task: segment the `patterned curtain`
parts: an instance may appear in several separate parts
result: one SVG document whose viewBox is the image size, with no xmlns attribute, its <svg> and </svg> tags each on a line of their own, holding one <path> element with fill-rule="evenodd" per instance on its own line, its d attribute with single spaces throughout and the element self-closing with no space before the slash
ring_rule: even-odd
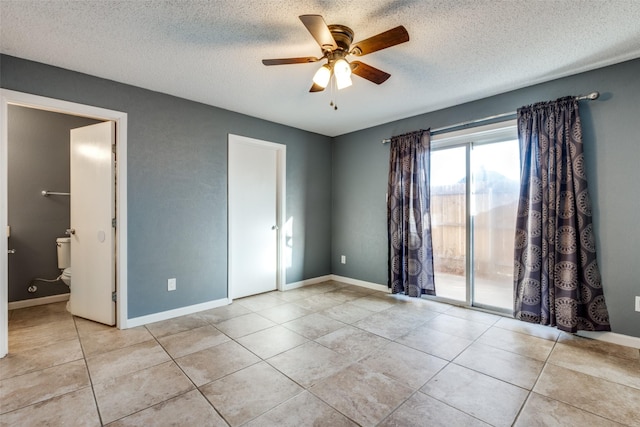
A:
<svg viewBox="0 0 640 427">
<path fill-rule="evenodd" d="M 514 277 L 515 294 L 514 317 L 524 321 L 553 326 L 568 332 L 583 330 L 609 331 L 610 325 L 597 262 L 590 201 L 587 186 L 578 101 L 570 97 L 552 102 L 535 104 L 518 109 L 518 132 L 520 145 L 521 187 L 516 227 Z"/>
<path fill-rule="evenodd" d="M 435 295 L 435 289 L 433 269 L 433 257 L 431 233 L 431 222 L 429 210 L 430 199 L 429 178 L 430 156 L 430 133 L 428 129 L 391 138 L 387 212 L 389 251 L 389 286 L 393 293 L 403 293 L 409 296 L 418 297 L 424 294 Z"/>
</svg>

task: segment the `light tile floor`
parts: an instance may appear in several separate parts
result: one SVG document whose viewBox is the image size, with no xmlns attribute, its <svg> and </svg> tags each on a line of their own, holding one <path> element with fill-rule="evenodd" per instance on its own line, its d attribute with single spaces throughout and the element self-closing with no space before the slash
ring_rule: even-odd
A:
<svg viewBox="0 0 640 427">
<path fill-rule="evenodd" d="M 550 328 L 422 299 L 412 299 L 334 282 L 327 283 L 236 300 L 232 305 L 127 330 L 118 330 L 69 315 L 64 303 L 14 310 L 9 313 L 9 355 L 0 361 L 0 426 L 169 426 L 488 426 L 640 426 L 640 350 L 576 337 Z"/>
</svg>

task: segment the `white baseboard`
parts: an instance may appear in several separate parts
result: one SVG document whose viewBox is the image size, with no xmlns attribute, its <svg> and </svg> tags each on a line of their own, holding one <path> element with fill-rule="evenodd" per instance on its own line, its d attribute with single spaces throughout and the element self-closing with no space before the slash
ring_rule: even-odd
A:
<svg viewBox="0 0 640 427">
<path fill-rule="evenodd" d="M 12 302 L 8 302 L 8 310 L 11 310 L 29 307 L 54 303 L 59 302 L 68 301 L 70 293 L 61 294 L 44 297 L 30 299 Z"/>
<path fill-rule="evenodd" d="M 179 308 L 134 318 L 127 319 L 126 324 L 122 329 L 132 328 L 134 327 L 182 316 L 191 314 L 227 305 L 231 302 L 228 298 L 221 299 Z"/>
<path fill-rule="evenodd" d="M 390 292 L 389 288 L 385 285 L 378 284 L 370 282 L 360 280 L 336 275 L 331 275 L 331 280 L 358 286 L 380 291 L 388 293 Z"/>
<path fill-rule="evenodd" d="M 332 280 L 332 275 L 326 275 L 310 279 L 306 279 L 302 281 L 290 283 L 284 285 L 282 291 L 286 291 L 302 287 L 320 283 L 327 281 Z"/>
<path fill-rule="evenodd" d="M 634 348 L 640 349 L 640 338 L 611 332 L 583 331 L 578 331 L 577 335 L 584 337 L 616 344 Z"/>
</svg>

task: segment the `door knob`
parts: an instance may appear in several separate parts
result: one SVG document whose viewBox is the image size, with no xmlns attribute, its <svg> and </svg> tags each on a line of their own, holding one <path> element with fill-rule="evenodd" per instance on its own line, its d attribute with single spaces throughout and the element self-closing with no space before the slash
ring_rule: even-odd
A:
<svg viewBox="0 0 640 427">
<path fill-rule="evenodd" d="M 70 235 L 74 235 L 75 233 L 75 229 L 71 228 L 70 229 L 66 229 L 66 230 L 65 234 Z"/>
<path fill-rule="evenodd" d="M 273 225 L 275 226 L 272 226 L 272 230 L 278 230 L 278 226 L 277 225 Z"/>
<path fill-rule="evenodd" d="M 8 254 L 15 254 L 16 252 L 16 250 L 14 249 L 9 249 L 8 252 Z"/>
</svg>

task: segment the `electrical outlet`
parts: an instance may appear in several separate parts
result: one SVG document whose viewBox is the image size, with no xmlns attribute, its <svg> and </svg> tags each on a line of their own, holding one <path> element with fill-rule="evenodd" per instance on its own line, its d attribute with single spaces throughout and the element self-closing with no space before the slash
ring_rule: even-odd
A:
<svg viewBox="0 0 640 427">
<path fill-rule="evenodd" d="M 345 255 L 341 255 L 341 262 L 342 264 L 346 264 L 346 257 Z"/>
<path fill-rule="evenodd" d="M 636 296 L 635 299 L 635 311 L 640 312 L 640 296 Z"/>
<path fill-rule="evenodd" d="M 172 278 L 168 279 L 168 291 L 172 291 L 176 290 L 176 278 Z"/>
</svg>

